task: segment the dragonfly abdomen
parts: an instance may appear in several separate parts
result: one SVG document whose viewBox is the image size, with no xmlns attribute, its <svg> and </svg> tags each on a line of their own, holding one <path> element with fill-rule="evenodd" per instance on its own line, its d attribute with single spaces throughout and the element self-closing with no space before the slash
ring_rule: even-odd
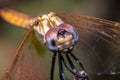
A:
<svg viewBox="0 0 120 80">
<path fill-rule="evenodd" d="M 29 28 L 29 26 L 33 18 L 29 16 L 19 12 L 15 11 L 11 9 L 5 8 L 1 9 L 0 10 L 0 16 L 6 21 L 17 26 L 24 28 Z"/>
</svg>

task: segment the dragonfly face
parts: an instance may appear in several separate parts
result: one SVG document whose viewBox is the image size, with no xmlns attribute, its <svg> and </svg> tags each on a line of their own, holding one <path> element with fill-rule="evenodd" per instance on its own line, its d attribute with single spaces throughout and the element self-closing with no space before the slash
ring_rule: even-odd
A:
<svg viewBox="0 0 120 80">
<path fill-rule="evenodd" d="M 78 80 L 82 79 L 83 80 L 87 80 L 89 75 L 89 79 L 94 80 L 114 80 L 119 79 L 120 73 L 119 75 L 120 69 L 120 54 L 119 56 L 120 50 L 120 23 L 110 21 L 102 19 L 86 16 L 75 15 L 65 14 L 57 14 L 51 13 L 47 15 L 43 15 L 42 17 L 31 17 L 15 11 L 10 9 L 2 9 L 0 14 L 3 19 L 12 24 L 19 26 L 23 28 L 29 29 L 25 36 L 21 42 L 15 53 L 16 54 L 11 66 L 10 65 L 10 69 L 6 72 L 5 77 L 3 77 L 3 80 L 54 80 L 52 79 L 59 80 L 57 79 L 64 80 Z M 52 55 L 52 63 L 50 64 L 49 60 L 49 56 L 51 60 L 51 54 L 46 54 L 47 57 L 39 57 L 41 56 L 37 53 L 43 53 L 42 50 L 38 49 L 42 46 L 38 45 L 37 47 L 38 43 L 34 43 L 35 38 L 32 38 L 32 41 L 36 47 L 33 49 L 29 47 L 28 38 L 30 38 L 33 32 L 34 31 L 36 36 L 39 41 L 39 43 L 44 43 L 53 54 Z M 58 65 L 57 69 L 59 70 L 59 73 L 55 70 L 55 65 L 56 61 L 58 61 Z M 51 67 L 51 68 L 50 72 L 47 66 Z M 85 68 L 83 67 L 82 63 L 84 64 Z M 55 59 L 57 58 L 58 60 Z M 59 74 L 59 78 L 58 77 Z"/>
<path fill-rule="evenodd" d="M 75 43 L 76 43 L 73 37 L 74 37 L 72 33 L 69 32 L 62 28 L 61 30 L 60 26 L 62 25 L 58 26 L 60 28 L 56 29 L 58 28 L 54 29 L 52 29 L 49 31 L 48 32 L 46 35 L 46 39 L 45 37 L 46 41 L 46 45 L 51 51 L 56 52 L 60 51 L 65 52 L 71 51 L 72 50 Z M 77 32 L 73 32 L 75 33 Z M 74 34 L 76 35 L 78 34 Z"/>
<path fill-rule="evenodd" d="M 36 23 L 38 24 L 35 24 L 34 28 L 36 32 L 36 36 L 37 34 L 38 38 L 41 38 L 38 40 L 42 39 L 43 41 L 49 49 L 50 50 L 54 52 L 63 51 L 61 52 L 66 52 L 70 51 L 68 52 L 72 51 L 73 47 L 78 40 L 78 35 L 76 31 L 71 25 L 67 24 L 64 23 L 59 17 L 55 16 L 55 15 L 52 11 L 51 13 L 47 15 L 43 15 L 42 17 L 36 17 L 34 22 L 33 20 L 33 24 Z"/>
</svg>

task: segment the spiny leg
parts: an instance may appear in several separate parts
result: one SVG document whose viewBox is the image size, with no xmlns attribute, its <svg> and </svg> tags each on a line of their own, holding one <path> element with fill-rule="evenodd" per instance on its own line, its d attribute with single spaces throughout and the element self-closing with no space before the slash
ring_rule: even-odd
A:
<svg viewBox="0 0 120 80">
<path fill-rule="evenodd" d="M 79 64 L 83 71 L 78 71 L 78 73 L 76 73 L 80 76 L 76 76 L 78 75 L 75 76 L 79 78 L 81 77 L 78 77 L 81 76 L 83 77 L 83 80 L 88 80 L 88 77 L 86 71 L 83 66 L 79 59 L 72 53 L 70 53 L 71 57 Z"/>
<path fill-rule="evenodd" d="M 61 54 L 62 53 L 59 53 L 60 59 L 59 63 L 61 60 L 61 65 L 63 61 L 64 66 L 69 70 L 67 71 L 69 71 L 73 74 L 75 75 L 76 79 L 75 80 L 79 79 L 80 78 L 83 80 L 88 80 L 87 73 L 86 72 L 82 71 L 76 71 L 76 72 L 72 69 L 71 71 L 71 67 L 70 69 L 64 58 Z M 62 79 L 60 76 L 61 80 L 66 80 L 66 79 L 64 75 L 64 73 L 62 69 L 63 76 L 65 79 Z M 83 74 L 85 73 L 85 75 Z M 70 65 L 71 65 L 71 64 L 70 63 Z M 74 66 L 74 65 L 73 64 L 73 66 Z M 62 65 L 62 67 L 63 67 L 63 66 Z"/>
<path fill-rule="evenodd" d="M 74 75 L 79 76 L 80 77 L 77 73 L 72 70 L 71 71 L 71 67 L 70 69 L 64 58 L 61 54 L 59 54 L 61 57 L 61 59 L 64 65 L 68 70 L 69 71 Z M 82 78 L 83 77 L 81 77 L 81 78 Z"/>
<path fill-rule="evenodd" d="M 76 73 L 71 70 L 71 67 L 70 69 L 64 58 L 61 54 L 59 54 L 61 57 L 61 59 L 64 65 L 68 70 L 69 71 L 73 74 L 76 75 Z"/>
<path fill-rule="evenodd" d="M 81 75 L 82 72 L 84 74 L 83 72 L 85 71 L 76 71 L 75 73 L 73 69 L 71 70 L 71 68 L 69 66 L 66 62 L 63 56 L 61 54 L 59 54 L 61 56 L 61 60 L 66 68 L 67 68 L 72 74 L 75 75 L 76 78 L 75 80 L 79 79 L 80 77 L 82 80 L 88 80 L 88 78 L 85 76 L 84 75 Z M 72 63 L 73 64 L 73 63 Z M 73 66 L 74 66 L 74 65 Z"/>
<path fill-rule="evenodd" d="M 86 75 L 85 71 L 77 71 L 70 57 L 69 58 L 69 54 L 66 54 L 66 57 L 71 67 L 73 72 L 77 74 L 78 75 L 74 75 L 77 76 L 75 77 L 82 78 L 82 80 L 86 80 Z"/>
<path fill-rule="evenodd" d="M 70 53 L 71 57 L 73 57 L 73 58 L 81 67 L 84 71 L 85 71 L 85 70 L 82 64 L 78 58 L 72 53 Z"/>
<path fill-rule="evenodd" d="M 50 75 L 50 80 L 54 80 L 54 74 L 55 62 L 57 53 L 54 53 L 52 57 L 52 62 Z"/>
<path fill-rule="evenodd" d="M 59 53 L 58 56 L 59 66 L 60 78 L 62 80 L 66 80 L 63 70 L 62 59 L 61 53 Z"/>
<path fill-rule="evenodd" d="M 73 63 L 68 54 L 66 54 L 66 57 L 68 61 L 73 72 L 76 73 L 77 71 Z"/>
</svg>

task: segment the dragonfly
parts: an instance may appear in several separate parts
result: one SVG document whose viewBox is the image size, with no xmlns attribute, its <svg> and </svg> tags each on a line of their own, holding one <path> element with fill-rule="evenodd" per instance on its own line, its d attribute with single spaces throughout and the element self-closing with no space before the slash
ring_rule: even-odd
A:
<svg viewBox="0 0 120 80">
<path fill-rule="evenodd" d="M 7 8 L 4 8 L 0 10 L 0 16 L 6 21 L 10 23 L 20 27 L 28 30 L 22 40 L 18 46 L 17 50 L 16 48 L 15 56 L 10 66 L 4 75 L 3 74 L 2 80 L 55 80 L 53 79 L 62 80 L 86 80 L 91 79 L 93 80 L 97 78 L 97 80 L 102 80 L 106 79 L 106 77 L 112 80 L 112 78 L 119 79 L 120 69 L 119 60 L 120 62 L 120 54 L 119 56 L 120 50 L 120 23 L 93 17 L 70 14 L 63 14 L 52 12 L 48 14 L 40 16 L 33 17 L 11 9 Z M 48 49 L 47 54 L 43 52 L 40 48 L 41 48 L 44 47 Z M 30 48 L 32 42 L 34 47 Z M 51 60 L 52 59 L 51 65 L 48 61 Z M 31 41 L 29 41 L 31 37 L 32 35 L 32 37 Z M 50 65 L 51 69 L 49 70 Z M 48 54 L 50 52 L 52 54 Z M 58 60 L 55 59 L 57 58 Z M 59 67 L 54 67 L 57 66 Z M 59 68 L 59 73 L 58 71 Z M 118 77 L 115 76 L 117 75 Z"/>
</svg>

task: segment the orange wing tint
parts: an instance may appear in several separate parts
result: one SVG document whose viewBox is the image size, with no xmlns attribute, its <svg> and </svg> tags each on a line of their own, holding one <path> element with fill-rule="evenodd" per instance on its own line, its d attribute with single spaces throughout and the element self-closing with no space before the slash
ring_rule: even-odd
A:
<svg viewBox="0 0 120 80">
<path fill-rule="evenodd" d="M 23 28 L 28 28 L 29 25 L 32 19 L 33 18 L 22 13 L 20 13 L 16 11 L 6 8 L 2 9 L 0 11 L 0 16 L 5 20 L 10 23 Z"/>
</svg>

